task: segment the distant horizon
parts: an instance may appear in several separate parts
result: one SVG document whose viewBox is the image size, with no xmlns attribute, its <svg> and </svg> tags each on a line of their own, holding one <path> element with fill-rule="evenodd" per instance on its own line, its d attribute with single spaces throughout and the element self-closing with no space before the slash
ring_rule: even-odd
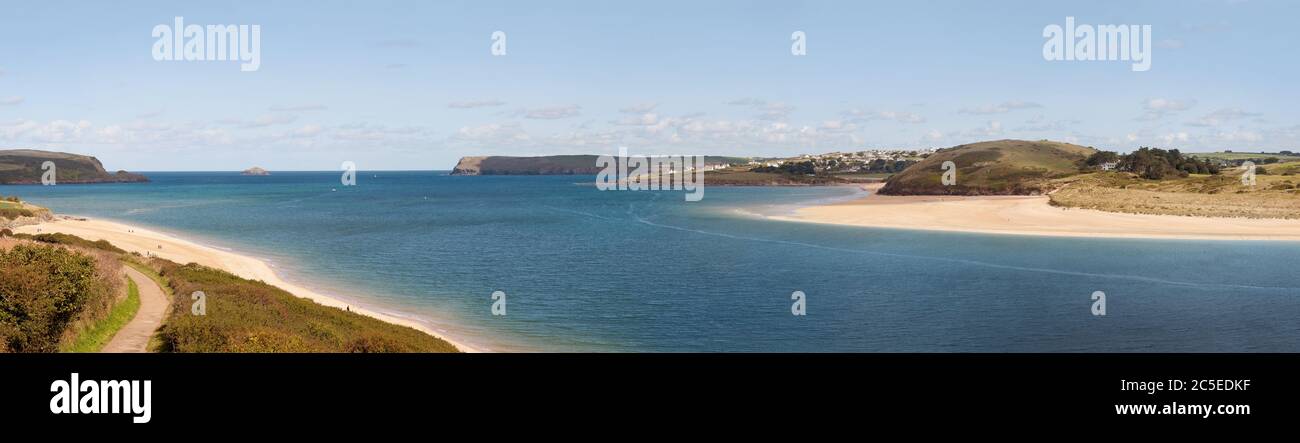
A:
<svg viewBox="0 0 1300 443">
<path fill-rule="evenodd" d="M 854 152 L 880 150 L 920 150 L 949 148 L 961 145 L 992 141 L 996 140 L 991 139 L 966 142 L 948 146 L 920 147 L 888 147 L 840 149 L 812 152 L 803 152 L 782 156 L 767 156 L 735 154 L 702 154 L 706 156 L 764 158 L 791 158 L 806 154 L 822 154 L 834 152 Z M 233 172 L 238 173 L 254 167 L 259 167 L 269 172 L 339 172 L 341 169 L 276 169 L 263 167 L 259 165 L 252 165 L 237 169 L 135 169 L 128 167 L 104 167 L 109 172 L 120 170 L 138 173 L 161 172 Z M 1146 146 L 1148 147 L 1166 149 L 1177 149 L 1185 153 L 1206 153 L 1227 152 L 1249 154 L 1279 154 L 1283 151 L 1300 150 L 1300 148 L 1276 148 L 1272 151 L 1258 151 L 1250 149 L 1188 150 L 1175 147 Z M 357 172 L 433 172 L 452 171 L 457 164 L 453 164 L 445 168 L 415 169 L 382 168 L 374 169 L 358 168 Z M 606 155 L 612 153 L 587 152 L 581 153 L 547 154 L 469 154 L 461 157 L 480 156 L 541 157 L 560 155 Z M 107 160 L 96 154 L 66 151 L 60 151 L 55 148 L 21 147 L 0 147 L 0 151 L 7 150 L 35 150 L 78 154 L 94 157 L 103 163 Z M 1129 153 L 1141 146 L 1126 150 L 1094 146 L 1089 146 L 1095 149 L 1122 153 Z M 1059 141 L 1050 138 L 1041 140 Z M 631 155 L 638 155 L 642 153 L 632 152 Z"/>
</svg>

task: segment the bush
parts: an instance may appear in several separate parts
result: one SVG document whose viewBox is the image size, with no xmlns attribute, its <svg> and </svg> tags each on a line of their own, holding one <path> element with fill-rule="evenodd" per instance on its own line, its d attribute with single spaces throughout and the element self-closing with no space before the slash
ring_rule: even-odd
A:
<svg viewBox="0 0 1300 443">
<path fill-rule="evenodd" d="M 27 235 L 20 235 L 19 238 L 25 238 L 44 243 L 65 245 L 96 249 L 121 254 L 127 252 L 104 240 L 92 241 L 72 235 L 60 233 L 43 233 L 45 234 Z"/>
<path fill-rule="evenodd" d="M 0 350 L 8 352 L 56 352 L 69 327 L 88 306 L 99 306 L 111 298 L 111 290 L 101 279 L 101 272 L 97 267 L 96 259 L 86 254 L 62 248 L 19 243 L 7 251 L 0 252 Z"/>
</svg>

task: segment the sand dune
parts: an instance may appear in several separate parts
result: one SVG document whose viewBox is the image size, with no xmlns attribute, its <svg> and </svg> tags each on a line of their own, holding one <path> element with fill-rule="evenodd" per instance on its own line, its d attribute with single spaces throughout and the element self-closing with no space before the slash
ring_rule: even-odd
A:
<svg viewBox="0 0 1300 443">
<path fill-rule="evenodd" d="M 870 227 L 1022 235 L 1077 237 L 1152 238 L 1218 240 L 1273 240 L 1300 241 L 1300 220 L 1192 217 L 1114 213 L 1092 210 L 1059 208 L 1049 205 L 1047 196 L 1000 196 L 978 197 L 946 196 L 881 196 L 874 193 L 881 185 L 872 185 L 864 188 L 873 194 L 854 201 L 799 209 L 793 215 L 768 217 L 779 220 Z"/>
<path fill-rule="evenodd" d="M 351 311 L 387 322 L 414 328 L 449 342 L 463 352 L 477 352 L 473 348 L 457 342 L 437 333 L 425 325 L 418 322 L 359 307 L 288 282 L 280 278 L 267 263 L 257 259 L 201 245 L 165 234 L 109 221 L 66 218 L 61 217 L 55 220 L 17 228 L 16 232 L 29 234 L 58 232 L 74 235 L 91 240 L 106 240 L 127 251 L 149 254 L 183 264 L 192 262 L 221 269 L 247 279 L 260 280 L 289 292 L 297 296 L 307 298 L 323 305 L 341 308 L 348 307 Z"/>
</svg>

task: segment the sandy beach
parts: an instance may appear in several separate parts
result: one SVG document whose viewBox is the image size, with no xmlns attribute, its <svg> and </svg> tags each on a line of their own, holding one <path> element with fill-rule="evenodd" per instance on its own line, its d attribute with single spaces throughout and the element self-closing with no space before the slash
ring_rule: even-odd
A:
<svg viewBox="0 0 1300 443">
<path fill-rule="evenodd" d="M 863 187 L 872 194 L 853 201 L 797 209 L 792 215 L 768 217 L 779 220 L 868 227 L 1039 236 L 1223 240 L 1271 240 L 1300 241 L 1300 220 L 1192 217 L 1114 213 L 1094 210 L 1060 208 L 1049 205 L 1047 196 L 882 196 L 874 194 L 882 185 L 874 184 Z"/>
<path fill-rule="evenodd" d="M 182 264 L 192 262 L 221 269 L 244 278 L 261 281 L 276 286 L 297 296 L 307 298 L 323 305 L 341 308 L 349 307 L 351 311 L 387 322 L 414 328 L 449 342 L 462 352 L 478 352 L 474 348 L 453 340 L 416 321 L 386 314 L 354 305 L 286 281 L 279 277 L 267 263 L 259 259 L 205 246 L 159 232 L 109 221 L 76 217 L 60 217 L 55 220 L 17 228 L 14 232 L 31 234 L 56 232 L 69 234 L 91 240 L 106 240 L 119 247 L 130 252 L 147 253 Z"/>
</svg>

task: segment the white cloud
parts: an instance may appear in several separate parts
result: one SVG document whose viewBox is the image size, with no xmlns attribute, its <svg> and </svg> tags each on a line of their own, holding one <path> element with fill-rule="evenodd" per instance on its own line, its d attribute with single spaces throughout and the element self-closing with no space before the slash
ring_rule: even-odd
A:
<svg viewBox="0 0 1300 443">
<path fill-rule="evenodd" d="M 1003 131 L 1002 122 L 995 120 L 987 122 L 985 126 L 977 128 L 974 128 L 965 132 L 965 135 L 969 137 L 991 137 L 1003 135 Z"/>
<path fill-rule="evenodd" d="M 1031 102 L 1017 101 L 1008 101 L 998 104 L 981 106 L 973 108 L 962 108 L 958 113 L 979 115 L 1000 114 L 1009 112 L 1016 110 L 1042 107 L 1040 104 Z"/>
<path fill-rule="evenodd" d="M 736 106 L 761 106 L 766 104 L 766 101 L 758 98 L 747 97 L 733 100 L 726 103 L 726 104 Z"/>
<path fill-rule="evenodd" d="M 296 121 L 297 116 L 293 115 L 277 114 L 266 114 L 258 117 L 251 122 L 247 123 L 246 126 L 251 127 L 264 127 L 283 124 L 287 124 Z"/>
<path fill-rule="evenodd" d="M 531 138 L 518 123 L 512 122 L 496 123 L 467 127 L 462 127 L 451 137 L 452 141 L 465 142 L 481 146 L 492 146 L 498 148 L 516 144 L 530 140 Z"/>
<path fill-rule="evenodd" d="M 321 104 L 303 104 L 305 105 L 281 106 L 273 106 L 269 108 L 269 111 L 274 112 L 295 112 L 316 111 L 327 110 L 328 106 Z"/>
<path fill-rule="evenodd" d="M 12 96 L 8 97 L 0 97 L 0 105 L 17 105 L 23 103 L 25 100 L 25 98 L 21 96 Z"/>
<path fill-rule="evenodd" d="M 1200 127 L 1214 127 L 1232 121 L 1249 118 L 1258 117 L 1263 114 L 1244 111 L 1239 108 L 1222 108 L 1193 121 L 1185 123 L 1189 126 Z"/>
<path fill-rule="evenodd" d="M 564 105 L 545 107 L 520 109 L 514 114 L 523 118 L 532 119 L 541 119 L 548 120 L 568 118 L 579 116 L 581 107 L 575 104 L 573 105 Z"/>
<path fill-rule="evenodd" d="M 783 121 L 788 119 L 790 115 L 796 108 L 792 105 L 787 104 L 783 102 L 769 102 L 765 100 L 756 98 L 742 98 L 727 102 L 727 105 L 749 107 L 760 113 L 755 118 L 762 120 L 773 121 Z"/>
<path fill-rule="evenodd" d="M 293 135 L 301 137 L 312 137 L 320 134 L 323 132 L 323 128 L 317 124 L 308 124 L 296 129 L 293 133 Z"/>
<path fill-rule="evenodd" d="M 878 120 L 890 120 L 905 123 L 917 124 L 926 122 L 925 118 L 915 113 L 907 111 L 865 111 L 858 109 L 852 109 L 840 113 L 851 121 L 860 123 Z"/>
<path fill-rule="evenodd" d="M 623 113 L 632 114 L 642 114 L 647 113 L 654 110 L 658 105 L 658 103 L 642 103 L 640 104 L 636 104 L 619 109 L 619 112 Z"/>
<path fill-rule="evenodd" d="M 1051 121 L 1047 120 L 1045 115 L 1040 114 L 1025 121 L 1024 125 L 1016 128 L 1016 131 L 1030 132 L 1064 132 L 1072 125 L 1078 124 L 1079 120 L 1057 120 Z"/>
<path fill-rule="evenodd" d="M 1151 98 L 1142 103 L 1145 114 L 1137 118 L 1140 120 L 1156 120 L 1167 116 L 1185 111 L 1195 106 L 1196 100 L 1179 100 L 1160 98 Z"/>
<path fill-rule="evenodd" d="M 491 99 L 488 100 L 459 101 L 448 103 L 448 108 L 459 109 L 469 109 L 485 107 L 492 107 L 505 105 L 506 103 L 499 100 Z"/>
</svg>

